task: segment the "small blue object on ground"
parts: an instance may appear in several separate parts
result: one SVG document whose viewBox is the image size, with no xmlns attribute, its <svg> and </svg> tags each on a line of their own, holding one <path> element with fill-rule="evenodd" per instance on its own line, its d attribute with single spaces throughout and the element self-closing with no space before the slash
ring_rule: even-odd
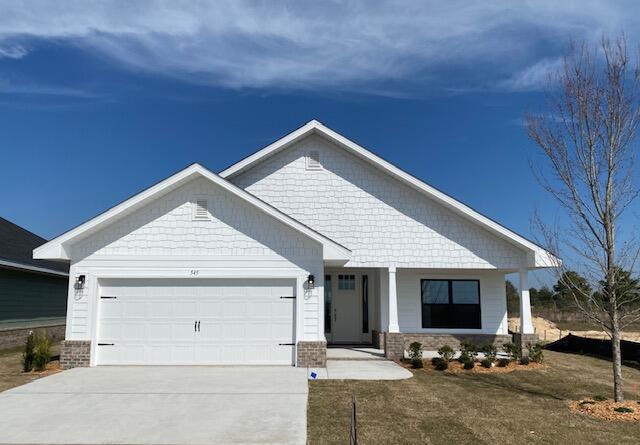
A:
<svg viewBox="0 0 640 445">
<path fill-rule="evenodd" d="M 316 379 L 317 377 L 317 373 L 315 372 L 311 372 L 310 376 L 311 376 L 312 379 Z"/>
</svg>

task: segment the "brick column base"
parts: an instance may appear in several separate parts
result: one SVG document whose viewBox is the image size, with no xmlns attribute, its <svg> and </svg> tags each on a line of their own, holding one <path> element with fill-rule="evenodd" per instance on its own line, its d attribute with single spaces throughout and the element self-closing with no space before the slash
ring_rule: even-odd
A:
<svg viewBox="0 0 640 445">
<path fill-rule="evenodd" d="M 384 332 L 379 331 L 375 330 L 372 330 L 372 343 L 374 348 L 379 349 L 384 349 Z"/>
<path fill-rule="evenodd" d="M 404 346 L 404 335 L 401 333 L 394 333 L 384 332 L 384 347 L 385 357 L 391 360 L 401 360 L 404 356 L 405 347 Z"/>
<path fill-rule="evenodd" d="M 61 369 L 68 369 L 76 367 L 90 367 L 91 341 L 79 340 L 66 340 L 61 343 L 60 362 Z"/>
<path fill-rule="evenodd" d="M 326 357 L 327 345 L 326 341 L 301 341 L 297 343 L 297 367 L 326 367 Z"/>
<path fill-rule="evenodd" d="M 520 345 L 522 349 L 523 356 L 528 356 L 529 352 L 529 344 L 533 344 L 537 343 L 539 339 L 537 334 L 527 334 L 513 333 L 513 341 L 516 345 Z"/>
</svg>

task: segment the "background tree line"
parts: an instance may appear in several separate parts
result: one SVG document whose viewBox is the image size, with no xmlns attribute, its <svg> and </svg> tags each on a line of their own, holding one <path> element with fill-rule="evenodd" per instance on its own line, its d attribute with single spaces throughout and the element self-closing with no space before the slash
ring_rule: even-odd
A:
<svg viewBox="0 0 640 445">
<path fill-rule="evenodd" d="M 577 272 L 568 270 L 564 274 L 550 289 L 547 285 L 539 288 L 532 287 L 529 289 L 533 315 L 542 311 L 551 310 L 571 312 L 578 312 L 576 301 L 589 297 L 593 299 L 599 299 L 606 290 L 606 281 L 599 282 L 596 289 L 592 289 L 586 279 Z M 519 312 L 519 300 L 518 289 L 511 281 L 507 280 L 506 285 L 507 308 L 510 316 L 517 316 Z M 633 278 L 631 272 L 620 270 L 618 274 L 620 278 L 617 285 L 628 289 L 630 294 L 640 295 L 640 281 Z M 636 303 L 640 306 L 640 300 Z"/>
</svg>

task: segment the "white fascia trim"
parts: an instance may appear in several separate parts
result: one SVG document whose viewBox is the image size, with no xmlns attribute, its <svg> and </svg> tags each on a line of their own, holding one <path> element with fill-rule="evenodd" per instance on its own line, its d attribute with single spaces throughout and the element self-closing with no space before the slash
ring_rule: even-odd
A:
<svg viewBox="0 0 640 445">
<path fill-rule="evenodd" d="M 48 268 L 29 265 L 14 262 L 0 259 L 0 266 L 8 267 L 14 269 L 20 269 L 40 273 L 56 275 L 68 277 L 68 273 L 63 272 Z"/>
<path fill-rule="evenodd" d="M 535 254 L 535 260 L 530 267 L 555 267 L 560 264 L 560 260 L 544 249 L 462 203 L 404 171 L 359 145 L 325 126 L 317 120 L 312 120 L 305 125 L 250 156 L 220 172 L 220 177 L 229 178 L 254 165 L 261 159 L 270 155 L 284 148 L 311 133 L 317 133 L 337 143 L 346 148 L 356 155 L 370 162 L 380 169 L 394 176 L 448 208 L 472 221 L 480 224 L 493 233 L 517 246 Z"/>
<path fill-rule="evenodd" d="M 35 249 L 33 255 L 35 259 L 70 259 L 65 244 L 89 230 L 109 221 L 123 212 L 142 204 L 149 200 L 159 193 L 169 188 L 183 183 L 197 175 L 204 177 L 226 190 L 251 204 L 282 223 L 293 228 L 323 245 L 323 258 L 327 260 L 340 260 L 349 261 L 351 254 L 350 250 L 313 230 L 262 201 L 198 164 L 193 164 L 183 170 L 121 203 L 107 211 Z"/>
</svg>

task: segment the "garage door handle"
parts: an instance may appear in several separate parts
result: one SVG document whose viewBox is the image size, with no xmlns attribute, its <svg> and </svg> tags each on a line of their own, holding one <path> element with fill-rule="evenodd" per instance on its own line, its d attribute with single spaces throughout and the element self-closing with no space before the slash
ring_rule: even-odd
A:
<svg viewBox="0 0 640 445">
<path fill-rule="evenodd" d="M 197 332 L 197 321 L 194 321 L 194 332 Z"/>
<path fill-rule="evenodd" d="M 198 321 L 197 324 L 197 331 L 200 332 L 200 321 Z"/>
</svg>

